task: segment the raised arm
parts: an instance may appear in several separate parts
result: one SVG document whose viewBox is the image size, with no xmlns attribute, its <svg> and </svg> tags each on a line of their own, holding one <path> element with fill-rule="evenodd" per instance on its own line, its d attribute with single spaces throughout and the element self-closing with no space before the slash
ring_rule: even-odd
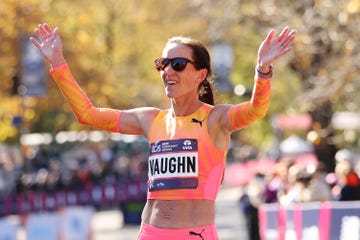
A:
<svg viewBox="0 0 360 240">
<path fill-rule="evenodd" d="M 59 30 L 57 27 L 53 30 L 47 23 L 41 24 L 34 31 L 39 38 L 40 42 L 33 38 L 29 39 L 41 52 L 47 59 L 51 65 L 50 73 L 67 101 L 70 105 L 77 119 L 80 123 L 98 128 L 104 130 L 129 134 L 146 135 L 148 129 L 149 121 L 151 121 L 159 110 L 152 108 L 140 108 L 129 110 L 118 110 L 106 108 L 98 108 L 94 106 L 85 93 L 76 82 L 64 58 L 61 39 L 59 35 Z"/>
<path fill-rule="evenodd" d="M 269 107 L 271 94 L 272 63 L 276 60 L 287 53 L 292 49 L 291 44 L 293 41 L 296 33 L 295 29 L 290 31 L 288 27 L 285 27 L 279 35 L 275 37 L 275 31 L 271 30 L 265 39 L 261 44 L 258 51 L 258 58 L 255 73 L 255 82 L 251 100 L 243 103 L 231 106 L 227 110 L 227 114 L 222 115 L 228 119 L 222 119 L 223 122 L 228 122 L 227 127 L 231 131 L 245 127 L 254 122 L 258 119 L 264 117 Z"/>
<path fill-rule="evenodd" d="M 222 104 L 215 105 L 209 117 L 209 132 L 216 146 L 221 149 L 228 149 L 230 142 L 230 134 L 234 131 L 245 127 L 265 116 L 270 104 L 271 90 L 272 66 L 274 61 L 291 50 L 291 44 L 293 41 L 296 33 L 295 29 L 290 31 L 287 26 L 276 38 L 274 30 L 269 31 L 267 36 L 260 46 L 258 52 L 258 58 L 255 73 L 255 81 L 251 100 L 249 101 L 233 105 L 229 104 L 226 105 Z"/>
</svg>

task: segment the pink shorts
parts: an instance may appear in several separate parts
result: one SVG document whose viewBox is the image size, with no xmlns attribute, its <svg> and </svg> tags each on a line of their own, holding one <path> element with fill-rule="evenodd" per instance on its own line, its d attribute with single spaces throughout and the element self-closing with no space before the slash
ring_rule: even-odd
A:
<svg viewBox="0 0 360 240">
<path fill-rule="evenodd" d="M 147 224 L 142 223 L 139 234 L 137 240 L 219 240 L 215 224 L 204 226 L 191 228 L 177 229 L 168 229 L 155 227 Z"/>
</svg>

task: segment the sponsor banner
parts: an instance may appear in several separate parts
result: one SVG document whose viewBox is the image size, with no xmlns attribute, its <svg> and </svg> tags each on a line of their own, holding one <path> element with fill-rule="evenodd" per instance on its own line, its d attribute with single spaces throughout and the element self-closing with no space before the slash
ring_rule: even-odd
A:
<svg viewBox="0 0 360 240">
<path fill-rule="evenodd" d="M 321 208 L 321 204 L 319 202 L 316 202 L 312 203 L 306 203 L 299 205 L 295 205 L 298 206 L 297 212 L 299 217 L 301 216 L 301 226 L 300 223 L 297 227 L 298 234 L 299 238 L 297 239 L 305 239 L 320 240 L 319 229 L 320 224 L 319 219 L 319 212 Z M 323 227 L 326 228 L 325 224 Z"/>
<path fill-rule="evenodd" d="M 60 219 L 58 215 L 54 213 L 43 213 L 41 214 L 30 214 L 27 219 L 26 224 L 26 232 L 27 240 L 58 240 L 59 234 Z"/>
<path fill-rule="evenodd" d="M 317 202 L 296 204 L 285 207 L 278 204 L 263 204 L 259 209 L 259 217 L 260 235 L 262 240 L 273 240 L 277 239 L 292 240 L 304 240 L 308 239 L 315 240 L 360 240 L 360 201 L 345 201 L 343 202 Z"/>
<path fill-rule="evenodd" d="M 60 240 L 73 240 L 77 239 L 82 240 L 87 240 L 91 239 L 91 222 L 94 211 L 93 207 L 69 207 L 64 209 L 61 213 L 61 223 Z"/>
<path fill-rule="evenodd" d="M 282 221 L 284 222 L 283 225 L 285 230 L 284 231 L 284 235 L 286 240 L 294 239 L 295 240 L 300 238 L 297 238 L 296 226 L 298 223 L 298 215 L 296 210 L 295 212 L 295 206 L 291 206 L 286 209 L 285 208 L 281 208 L 280 211 L 282 211 L 282 217 L 283 215 Z M 279 225 L 281 225 L 280 222 Z"/>
<path fill-rule="evenodd" d="M 279 238 L 278 213 L 279 205 L 277 204 L 263 204 L 259 209 L 259 227 L 260 235 L 262 240 L 278 240 Z"/>
<path fill-rule="evenodd" d="M 360 240 L 360 201 L 355 202 L 336 202 L 332 203 L 331 208 L 331 214 L 329 230 L 329 240 Z"/>
<path fill-rule="evenodd" d="M 7 219 L 0 219 L 0 240 L 15 240 L 17 239 L 16 236 L 19 225 L 15 223 L 11 222 Z"/>
</svg>

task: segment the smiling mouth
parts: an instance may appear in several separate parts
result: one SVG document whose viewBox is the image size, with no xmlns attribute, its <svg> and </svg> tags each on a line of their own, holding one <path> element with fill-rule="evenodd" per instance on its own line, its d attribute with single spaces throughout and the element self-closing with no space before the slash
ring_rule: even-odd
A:
<svg viewBox="0 0 360 240">
<path fill-rule="evenodd" d="M 174 85 L 178 83 L 177 81 L 173 80 L 169 80 L 165 81 L 165 84 L 168 85 Z"/>
</svg>

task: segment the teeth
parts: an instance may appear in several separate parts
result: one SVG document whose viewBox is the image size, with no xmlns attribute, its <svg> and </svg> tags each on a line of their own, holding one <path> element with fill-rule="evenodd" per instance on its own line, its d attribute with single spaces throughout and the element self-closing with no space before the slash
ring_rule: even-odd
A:
<svg viewBox="0 0 360 240">
<path fill-rule="evenodd" d="M 170 81 L 172 80 L 165 82 L 168 84 L 176 84 L 178 82 L 174 81 Z"/>
</svg>

